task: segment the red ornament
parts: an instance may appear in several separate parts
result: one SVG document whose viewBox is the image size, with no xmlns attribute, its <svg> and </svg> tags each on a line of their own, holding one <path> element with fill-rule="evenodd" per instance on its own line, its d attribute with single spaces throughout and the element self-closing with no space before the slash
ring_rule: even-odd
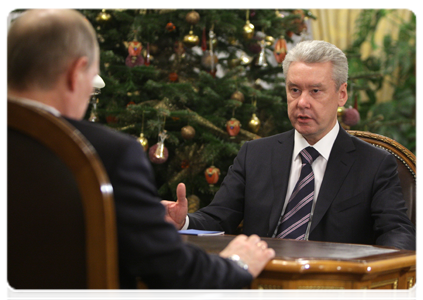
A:
<svg viewBox="0 0 423 300">
<path fill-rule="evenodd" d="M 181 168 L 184 169 L 189 168 L 189 161 L 187 160 L 183 160 L 181 163 Z"/>
<path fill-rule="evenodd" d="M 141 55 L 139 56 L 134 56 L 128 55 L 125 61 L 126 66 L 130 67 L 141 66 L 139 65 L 144 65 L 144 59 Z"/>
<path fill-rule="evenodd" d="M 203 51 L 207 50 L 207 42 L 206 33 L 206 29 L 204 26 L 203 30 L 202 37 L 201 47 Z"/>
<path fill-rule="evenodd" d="M 345 125 L 350 126 L 354 126 L 358 124 L 360 120 L 360 115 L 357 109 L 355 108 L 350 107 L 345 109 L 343 114 L 342 116 L 342 120 Z"/>
<path fill-rule="evenodd" d="M 169 74 L 169 80 L 173 82 L 176 82 L 178 79 L 178 74 L 174 72 L 173 72 Z"/>
<path fill-rule="evenodd" d="M 241 125 L 240 122 L 241 121 L 236 120 L 238 119 L 232 118 L 228 121 L 227 120 L 226 127 L 227 131 L 231 137 L 235 137 L 239 133 Z"/>
<path fill-rule="evenodd" d="M 115 116 L 111 115 L 107 116 L 106 119 L 107 123 L 112 124 L 117 123 L 117 118 Z"/>
<path fill-rule="evenodd" d="M 274 50 L 274 54 L 276 61 L 280 64 L 283 62 L 287 53 L 287 47 L 286 40 L 284 39 L 278 39 L 278 40 L 275 44 Z"/>
<path fill-rule="evenodd" d="M 172 32 L 174 30 L 175 30 L 176 27 L 175 26 L 173 23 L 169 22 L 168 24 L 167 22 L 166 29 L 167 31 Z"/>
<path fill-rule="evenodd" d="M 212 166 L 206 169 L 204 174 L 205 174 L 206 181 L 211 185 L 213 185 L 217 183 L 219 179 L 220 174 L 220 170 L 214 166 Z"/>
<path fill-rule="evenodd" d="M 168 157 L 168 150 L 164 145 L 164 143 L 160 142 L 159 142 L 151 147 L 150 146 L 149 153 L 149 157 L 151 162 L 157 164 L 161 164 L 167 161 Z"/>
<path fill-rule="evenodd" d="M 128 43 L 128 51 L 129 55 L 133 56 L 137 56 L 141 55 L 142 45 L 139 41 L 132 41 Z"/>
</svg>

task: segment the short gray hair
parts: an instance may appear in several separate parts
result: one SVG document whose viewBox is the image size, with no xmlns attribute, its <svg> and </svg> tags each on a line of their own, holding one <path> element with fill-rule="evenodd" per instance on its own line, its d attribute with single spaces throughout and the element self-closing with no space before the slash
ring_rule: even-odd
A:
<svg viewBox="0 0 423 300">
<path fill-rule="evenodd" d="M 332 77 L 335 82 L 336 88 L 338 90 L 340 86 L 348 80 L 348 62 L 345 54 L 333 44 L 324 41 L 314 40 L 307 40 L 299 43 L 292 49 L 287 54 L 283 62 L 283 72 L 287 75 L 291 63 L 293 62 L 316 63 L 331 62 L 333 66 L 333 70 Z"/>
<path fill-rule="evenodd" d="M 88 57 L 88 67 L 98 58 L 99 48 L 95 30 L 82 14 L 74 10 L 51 10 L 33 9 L 25 12 L 12 23 L 8 33 L 8 51 L 7 55 L 8 87 L 19 90 L 26 90 L 34 86 L 44 89 L 50 89 L 56 82 L 59 75 L 63 73 L 74 60 L 84 56 Z"/>
</svg>

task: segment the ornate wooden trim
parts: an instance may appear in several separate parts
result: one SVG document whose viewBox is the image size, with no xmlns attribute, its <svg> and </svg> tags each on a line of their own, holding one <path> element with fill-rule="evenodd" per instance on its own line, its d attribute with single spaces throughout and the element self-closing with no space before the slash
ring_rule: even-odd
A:
<svg viewBox="0 0 423 300">
<path fill-rule="evenodd" d="M 407 280 L 407 286 L 409 289 L 413 287 L 414 283 L 414 277 L 408 277 Z"/>
<path fill-rule="evenodd" d="M 344 300 L 345 298 L 345 288 L 341 286 L 322 286 L 318 285 L 320 286 L 299 286 L 295 292 L 295 299 L 298 300 L 300 296 L 300 293 L 311 293 L 330 294 L 337 294 L 338 296 L 337 300 Z"/>
<path fill-rule="evenodd" d="M 375 282 L 370 285 L 370 287 L 371 289 L 380 287 L 388 285 L 392 285 L 392 300 L 397 300 L 398 298 L 398 280 L 396 277 L 395 279 L 391 279 L 382 281 Z"/>
</svg>

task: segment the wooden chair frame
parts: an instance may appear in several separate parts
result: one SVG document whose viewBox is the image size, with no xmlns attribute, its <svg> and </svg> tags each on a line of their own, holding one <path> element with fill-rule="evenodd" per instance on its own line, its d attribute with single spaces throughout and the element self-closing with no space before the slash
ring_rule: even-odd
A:
<svg viewBox="0 0 423 300">
<path fill-rule="evenodd" d="M 103 165 L 94 149 L 80 132 L 65 120 L 57 117 L 46 111 L 9 100 L 8 105 L 8 127 L 12 128 L 35 139 L 51 150 L 64 161 L 74 175 L 80 191 L 85 216 L 87 265 L 87 288 L 92 289 L 119 289 L 118 276 L 117 243 L 116 225 L 113 194 L 113 190 Z"/>
<path fill-rule="evenodd" d="M 409 171 L 414 178 L 415 183 L 416 181 L 416 156 L 408 149 L 396 141 L 390 138 L 374 133 L 361 131 L 347 130 L 348 133 L 361 139 L 375 146 L 386 150 L 395 156 L 397 160 L 401 162 Z M 415 200 L 414 198 L 413 212 L 414 216 L 410 219 L 415 222 Z"/>
</svg>

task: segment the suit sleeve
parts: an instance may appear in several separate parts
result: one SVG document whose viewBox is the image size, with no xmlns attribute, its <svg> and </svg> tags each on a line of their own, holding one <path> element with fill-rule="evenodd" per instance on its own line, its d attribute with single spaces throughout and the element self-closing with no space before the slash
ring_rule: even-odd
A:
<svg viewBox="0 0 423 300">
<path fill-rule="evenodd" d="M 415 226 L 411 222 L 406 214 L 406 208 L 402 193 L 397 171 L 397 164 L 393 155 L 386 155 L 379 166 L 374 182 L 374 189 L 371 207 L 372 215 L 374 220 L 374 230 L 376 237 L 376 245 L 386 245 L 396 247 L 402 249 L 415 250 L 416 246 Z"/>
<path fill-rule="evenodd" d="M 189 214 L 189 228 L 209 230 L 217 230 L 224 231 L 228 234 L 234 234 L 238 226 L 244 218 L 244 212 L 246 183 L 245 164 L 248 146 L 248 141 L 241 148 L 235 159 L 233 164 L 229 168 L 228 173 L 225 177 L 218 191 L 210 204 L 194 213 Z"/>
<path fill-rule="evenodd" d="M 120 154 L 116 162 L 115 169 L 110 175 L 114 191 L 118 229 L 119 257 L 121 283 L 132 283 L 122 287 L 134 287 L 137 276 L 151 288 L 239 288 L 247 286 L 252 280 L 251 274 L 230 261 L 215 255 L 209 255 L 195 246 L 183 243 L 174 226 L 164 220 L 165 210 L 158 197 L 152 170 L 150 163 L 136 140 L 130 142 Z"/>
</svg>

